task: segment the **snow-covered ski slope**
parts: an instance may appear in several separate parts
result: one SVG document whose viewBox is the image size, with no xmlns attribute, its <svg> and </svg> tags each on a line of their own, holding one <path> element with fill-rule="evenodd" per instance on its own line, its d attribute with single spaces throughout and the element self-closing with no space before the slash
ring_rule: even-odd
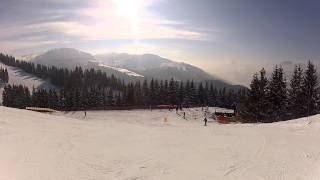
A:
<svg viewBox="0 0 320 180">
<path fill-rule="evenodd" d="M 88 111 L 86 119 L 83 112 L 56 113 L 52 115 L 8 108 L 0 107 L 0 180 L 36 180 L 51 179 L 68 180 L 72 179 L 83 180 L 115 180 L 152 180 L 258 180 L 315 180 L 320 178 L 320 115 L 286 122 L 267 124 L 236 124 L 220 125 L 211 121 L 204 127 L 201 119 L 193 120 L 184 120 L 173 111 L 159 110 L 149 111 L 145 110 L 123 111 Z"/>
<path fill-rule="evenodd" d="M 111 66 L 105 65 L 101 63 L 99 63 L 100 68 L 101 67 L 105 67 L 110 68 L 125 74 L 129 76 L 141 77 L 145 77 L 141 75 L 132 71 L 122 68 L 119 68 Z"/>
<path fill-rule="evenodd" d="M 48 82 L 34 76 L 25 72 L 18 68 L 4 65 L 5 64 L 0 63 L 0 67 L 5 68 L 7 68 L 9 77 L 9 84 L 22 85 L 23 85 L 29 88 L 30 92 L 31 91 L 33 87 L 38 88 L 53 88 L 53 86 Z M 2 101 L 2 94 L 4 85 L 0 85 L 0 101 Z"/>
</svg>

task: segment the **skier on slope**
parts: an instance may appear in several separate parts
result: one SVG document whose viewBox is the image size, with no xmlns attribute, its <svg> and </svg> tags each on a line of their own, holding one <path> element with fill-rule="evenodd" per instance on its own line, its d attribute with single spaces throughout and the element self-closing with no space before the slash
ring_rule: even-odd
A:
<svg viewBox="0 0 320 180">
<path fill-rule="evenodd" d="M 204 126 L 207 126 L 207 118 L 205 116 L 204 121 L 205 122 Z"/>
</svg>

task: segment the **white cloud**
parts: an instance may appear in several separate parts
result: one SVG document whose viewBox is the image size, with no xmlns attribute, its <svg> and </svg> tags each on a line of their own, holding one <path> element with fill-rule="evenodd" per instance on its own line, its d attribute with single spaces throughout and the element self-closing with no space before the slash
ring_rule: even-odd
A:
<svg viewBox="0 0 320 180">
<path fill-rule="evenodd" d="M 201 32 L 185 28 L 187 24 L 170 20 L 160 17 L 148 9 L 163 0 L 91 0 L 88 6 L 78 7 L 69 11 L 62 11 L 77 18 L 63 20 L 32 22 L 31 18 L 21 22 L 12 22 L 11 25 L 6 26 L 0 30 L 0 41 L 11 41 L 10 45 L 18 41 L 16 48 L 22 48 L 32 47 L 38 41 L 40 46 L 43 42 L 60 41 L 55 38 L 58 36 L 63 39 L 67 39 L 88 40 L 134 40 L 137 42 L 144 39 L 176 39 L 199 40 L 205 40 L 205 35 Z M 50 14 L 52 17 L 56 14 Z"/>
<path fill-rule="evenodd" d="M 75 37 L 84 40 L 109 40 L 124 39 L 128 40 L 147 39 L 161 39 L 165 38 L 197 40 L 204 39 L 204 35 L 199 32 L 186 29 L 178 28 L 178 26 L 184 23 L 169 20 L 158 17 L 151 12 L 147 11 L 147 8 L 160 0 L 130 0 L 130 2 L 122 0 L 93 0 L 91 6 L 75 10 L 74 13 L 78 20 L 68 21 L 61 21 L 40 22 L 42 23 L 23 25 L 24 24 L 16 25 L 12 28 L 8 28 L 1 31 L 0 37 L 8 37 L 25 33 L 58 33 L 67 36 Z M 21 26 L 18 28 L 15 26 Z"/>
<path fill-rule="evenodd" d="M 25 49 L 34 48 L 46 45 L 56 44 L 60 42 L 56 41 L 0 41 L 0 51 L 6 53 L 11 53 L 16 50 L 19 49 Z"/>
<path fill-rule="evenodd" d="M 163 57 L 169 57 L 175 59 L 174 57 L 179 57 L 183 52 L 171 46 L 163 46 L 150 44 L 144 43 L 138 43 L 134 44 L 128 44 L 122 45 L 115 47 L 109 48 L 111 47 L 105 48 L 96 48 L 88 49 L 89 52 L 93 54 L 97 54 L 112 53 L 114 52 L 119 53 L 140 54 L 155 54 L 159 55 Z"/>
<path fill-rule="evenodd" d="M 205 39 L 202 33 L 185 29 L 181 29 L 176 26 L 182 23 L 164 19 L 155 15 L 151 12 L 147 10 L 147 7 L 152 6 L 159 1 L 153 0 L 132 0 L 128 1 L 122 0 L 97 0 L 92 2 L 92 6 L 78 11 L 79 16 L 83 16 L 86 21 L 68 22 L 53 22 L 44 26 L 50 26 L 59 32 L 89 40 L 99 40 L 122 39 L 156 39 L 171 38 L 195 40 Z"/>
</svg>

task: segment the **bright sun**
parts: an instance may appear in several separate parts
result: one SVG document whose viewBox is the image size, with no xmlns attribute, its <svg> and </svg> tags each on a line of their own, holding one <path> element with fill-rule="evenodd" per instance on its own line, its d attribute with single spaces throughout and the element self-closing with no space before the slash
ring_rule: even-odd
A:
<svg viewBox="0 0 320 180">
<path fill-rule="evenodd" d="M 139 13 L 141 6 L 142 0 L 114 0 L 114 1 L 116 5 L 116 11 L 117 15 L 126 18 L 133 19 L 137 19 L 139 15 Z"/>
<path fill-rule="evenodd" d="M 142 0 L 114 0 L 114 2 L 116 6 L 116 13 L 117 15 L 126 19 L 130 21 L 131 25 L 131 30 L 135 37 L 135 39 L 137 42 L 139 38 L 138 36 L 138 32 L 139 14 L 141 10 L 142 12 Z"/>
</svg>

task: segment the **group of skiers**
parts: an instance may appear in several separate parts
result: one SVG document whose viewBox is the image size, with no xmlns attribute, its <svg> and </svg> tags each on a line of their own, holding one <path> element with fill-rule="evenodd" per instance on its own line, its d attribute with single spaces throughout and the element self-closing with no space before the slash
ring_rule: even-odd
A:
<svg viewBox="0 0 320 180">
<path fill-rule="evenodd" d="M 204 121 L 204 126 L 207 126 L 207 121 L 208 121 L 206 117 L 207 113 L 208 107 L 206 108 L 205 117 L 203 121 Z M 180 107 L 176 106 L 176 112 L 178 115 L 179 108 Z M 186 115 L 184 111 L 183 113 L 183 118 L 186 119 L 185 115 Z M 202 106 L 202 111 L 204 111 L 204 109 Z M 181 110 L 183 109 L 181 108 L 180 108 Z M 170 112 L 170 109 L 169 110 Z"/>
</svg>

